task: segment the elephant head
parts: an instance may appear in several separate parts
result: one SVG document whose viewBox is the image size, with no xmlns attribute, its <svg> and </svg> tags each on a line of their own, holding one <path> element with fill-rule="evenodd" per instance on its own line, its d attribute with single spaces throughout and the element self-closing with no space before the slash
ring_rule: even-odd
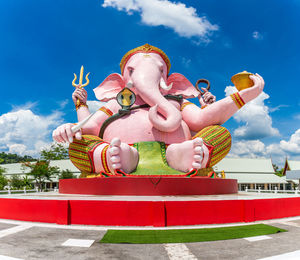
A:
<svg viewBox="0 0 300 260">
<path fill-rule="evenodd" d="M 170 132 L 174 131 L 180 126 L 182 119 L 180 111 L 163 96 L 167 94 L 172 94 L 176 95 L 180 94 L 185 98 L 191 98 L 200 95 L 194 87 L 182 74 L 174 73 L 169 76 L 170 62 L 165 53 L 156 47 L 146 44 L 130 51 L 124 56 L 120 64 L 122 75 L 115 73 L 108 76 L 94 91 L 97 98 L 101 101 L 107 101 L 116 97 L 117 94 L 126 86 L 130 88 L 138 96 L 146 103 L 150 105 L 149 116 L 150 121 L 156 129 L 165 132 Z"/>
</svg>

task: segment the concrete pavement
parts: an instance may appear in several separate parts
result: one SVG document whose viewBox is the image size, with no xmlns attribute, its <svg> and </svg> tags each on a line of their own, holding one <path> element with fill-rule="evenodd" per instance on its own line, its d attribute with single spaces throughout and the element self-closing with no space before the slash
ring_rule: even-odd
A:
<svg viewBox="0 0 300 260">
<path fill-rule="evenodd" d="M 137 245 L 127 244 L 102 244 L 98 243 L 105 233 L 108 227 L 86 226 L 64 226 L 60 225 L 4 220 L 0 220 L 0 259 L 8 259 L 12 260 L 17 259 L 62 259 L 66 260 L 89 259 L 168 259 L 174 260 L 181 259 L 226 259 L 230 260 L 239 259 L 300 259 L 300 217 L 260 222 L 273 225 L 287 230 L 290 232 L 279 233 L 256 239 L 252 242 L 245 239 L 239 239 L 209 242 L 178 244 L 141 244 Z M 198 228 L 209 227 L 210 225 L 195 226 L 192 228 Z M 211 227 L 222 226 L 226 225 L 211 225 Z"/>
</svg>

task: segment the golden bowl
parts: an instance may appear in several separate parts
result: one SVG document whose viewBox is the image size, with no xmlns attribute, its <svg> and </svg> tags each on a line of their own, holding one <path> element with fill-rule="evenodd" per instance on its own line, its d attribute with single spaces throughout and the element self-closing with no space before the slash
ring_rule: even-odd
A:
<svg viewBox="0 0 300 260">
<path fill-rule="evenodd" d="M 241 72 L 232 76 L 231 80 L 233 84 L 234 84 L 238 91 L 242 91 L 240 90 L 245 89 L 253 86 L 254 84 L 254 83 L 249 77 L 250 75 L 254 75 L 253 74 L 246 71 L 242 71 L 244 72 Z"/>
</svg>

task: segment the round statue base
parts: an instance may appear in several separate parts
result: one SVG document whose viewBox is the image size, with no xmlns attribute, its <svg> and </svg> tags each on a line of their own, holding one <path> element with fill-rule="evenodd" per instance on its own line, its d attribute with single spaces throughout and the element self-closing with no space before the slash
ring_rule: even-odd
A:
<svg viewBox="0 0 300 260">
<path fill-rule="evenodd" d="M 20 194 L 1 195 L 0 200 L 0 218 L 6 219 L 50 223 L 80 225 L 128 226 L 152 226 L 156 227 L 197 225 L 208 224 L 217 224 L 250 222 L 289 217 L 300 216 L 300 199 L 299 195 L 283 194 L 271 194 L 240 192 L 238 194 L 220 195 L 167 196 L 136 196 L 70 195 L 53 192 L 42 193 Z"/>
<path fill-rule="evenodd" d="M 180 177 L 119 177 L 98 178 L 66 179 L 59 180 L 59 192 L 63 194 L 75 194 L 98 195 L 117 195 L 140 196 L 157 196 L 172 195 L 176 196 L 181 195 L 210 195 L 233 194 L 238 192 L 237 180 L 233 179 L 221 179 L 217 178 L 215 179 L 203 177 L 194 177 L 190 178 Z"/>
</svg>

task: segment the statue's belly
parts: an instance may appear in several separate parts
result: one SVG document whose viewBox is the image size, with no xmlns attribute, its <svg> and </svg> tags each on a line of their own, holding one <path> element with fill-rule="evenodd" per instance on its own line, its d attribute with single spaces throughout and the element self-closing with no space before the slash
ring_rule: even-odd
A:
<svg viewBox="0 0 300 260">
<path fill-rule="evenodd" d="M 121 141 L 129 144 L 137 142 L 148 141 L 158 141 L 165 142 L 166 144 L 175 143 L 179 143 L 191 139 L 190 131 L 185 122 L 182 121 L 181 125 L 178 129 L 173 132 L 162 132 L 154 128 L 149 120 L 148 115 L 148 111 L 142 109 L 132 112 L 131 114 L 118 119 L 107 126 L 104 133 L 104 140 L 109 142 L 115 137 L 120 137 Z"/>
</svg>

